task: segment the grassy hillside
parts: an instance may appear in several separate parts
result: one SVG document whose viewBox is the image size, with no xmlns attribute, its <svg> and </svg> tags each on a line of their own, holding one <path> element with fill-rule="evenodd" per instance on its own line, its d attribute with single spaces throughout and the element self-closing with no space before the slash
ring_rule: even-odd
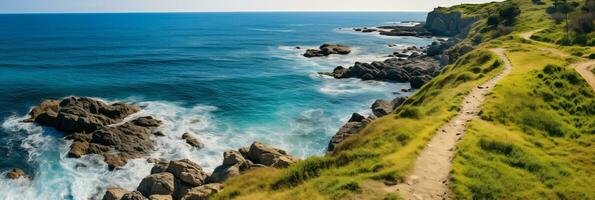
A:
<svg viewBox="0 0 595 200">
<path fill-rule="evenodd" d="M 463 97 L 474 87 L 494 76 L 502 70 L 502 63 L 486 49 L 495 47 L 508 48 L 507 54 L 513 65 L 513 72 L 502 80 L 491 93 L 483 106 L 480 119 L 472 121 L 466 135 L 459 144 L 454 158 L 451 185 L 455 197 L 459 199 L 595 199 L 594 193 L 595 153 L 595 93 L 575 71 L 565 67 L 570 63 L 583 60 L 595 51 L 589 46 L 560 46 L 543 42 L 529 41 L 518 36 L 521 32 L 557 26 L 544 10 L 552 3 L 547 0 L 545 5 L 534 4 L 529 0 L 515 0 L 510 2 L 481 5 L 463 5 L 448 9 L 474 15 L 487 10 L 493 10 L 507 3 L 516 3 L 522 12 L 514 22 L 504 27 L 490 27 L 485 19 L 477 23 L 463 44 L 477 46 L 474 50 L 460 57 L 454 64 L 447 66 L 441 74 L 415 93 L 402 107 L 392 114 L 376 120 L 364 129 L 360 135 L 350 138 L 338 146 L 334 154 L 309 158 L 286 169 L 262 169 L 250 171 L 227 181 L 225 190 L 213 199 L 397 199 L 398 195 L 385 190 L 384 182 L 401 182 L 413 165 L 416 157 L 439 128 L 457 113 Z"/>
</svg>

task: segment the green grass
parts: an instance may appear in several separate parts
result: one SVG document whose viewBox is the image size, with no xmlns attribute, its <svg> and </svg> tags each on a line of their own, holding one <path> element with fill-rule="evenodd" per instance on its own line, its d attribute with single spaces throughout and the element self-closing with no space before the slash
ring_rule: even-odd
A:
<svg viewBox="0 0 595 200">
<path fill-rule="evenodd" d="M 567 65 L 564 59 L 527 48 L 517 48 L 507 54 L 513 65 L 513 72 L 499 83 L 493 91 L 482 108 L 481 118 L 472 122 L 464 138 L 459 145 L 453 163 L 452 188 L 457 198 L 462 199 L 595 199 L 595 196 L 591 189 L 595 182 L 592 178 L 595 171 L 593 164 L 595 149 L 592 145 L 595 140 L 595 94 L 582 78 L 572 69 L 561 67 Z"/>
<path fill-rule="evenodd" d="M 584 60 L 595 52 L 593 47 L 569 46 L 559 46 L 553 43 L 529 41 L 521 38 L 516 34 L 528 31 L 551 27 L 552 34 L 560 34 L 557 26 L 545 12 L 546 5 L 533 5 L 530 0 L 513 0 L 523 11 L 514 24 L 511 34 L 500 35 L 493 29 L 486 28 L 485 19 L 480 20 L 470 32 L 470 36 L 461 43 L 460 47 L 473 44 L 478 45 L 476 49 L 468 53 L 461 53 L 455 63 L 446 67 L 440 75 L 421 88 L 394 113 L 374 121 L 358 135 L 351 137 L 337 146 L 335 153 L 320 157 L 312 157 L 297 163 L 286 169 L 263 169 L 253 170 L 227 181 L 224 191 L 216 195 L 213 199 L 399 199 L 398 194 L 386 192 L 383 181 L 403 182 L 418 155 L 439 128 L 459 112 L 461 100 L 474 87 L 501 72 L 503 64 L 487 48 L 507 48 L 506 54 L 513 64 L 513 72 L 499 82 L 487 96 L 479 119 L 472 121 L 463 140 L 459 143 L 454 160 L 450 186 L 456 199 L 594 199 L 595 147 L 595 94 L 582 78 L 573 70 L 565 67 L 570 63 Z M 495 9 L 501 3 L 491 3 L 483 5 L 464 4 L 450 8 L 438 8 L 454 12 L 463 12 L 465 16 L 482 16 L 489 10 Z"/>
<path fill-rule="evenodd" d="M 240 199 L 257 199 L 262 196 L 271 199 L 298 199 L 303 196 L 311 195 L 326 199 L 359 198 L 374 199 L 392 198 L 396 194 L 388 194 L 383 189 L 382 181 L 390 181 L 401 182 L 418 154 L 440 126 L 457 113 L 462 99 L 473 87 L 500 72 L 502 68 L 501 63 L 496 60 L 496 56 L 484 50 L 477 50 L 469 54 L 453 65 L 448 66 L 441 75 L 431 81 L 405 102 L 403 106 L 393 114 L 376 120 L 364 129 L 361 134 L 348 139 L 336 147 L 336 153 L 322 157 L 311 157 L 284 170 L 250 172 L 243 176 L 229 180 L 224 191 L 214 199 L 225 199 L 233 197 Z M 258 186 L 246 186 L 258 182 Z"/>
</svg>

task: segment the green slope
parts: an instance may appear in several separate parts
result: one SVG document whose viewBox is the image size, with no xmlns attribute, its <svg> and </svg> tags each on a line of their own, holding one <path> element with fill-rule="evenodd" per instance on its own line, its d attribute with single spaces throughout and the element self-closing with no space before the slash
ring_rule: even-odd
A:
<svg viewBox="0 0 595 200">
<path fill-rule="evenodd" d="M 463 97 L 474 87 L 494 76 L 502 70 L 501 63 L 487 49 L 496 47 L 508 49 L 507 54 L 513 65 L 513 72 L 502 80 L 493 90 L 482 107 L 482 118 L 472 121 L 466 135 L 458 146 L 453 164 L 451 187 L 456 199 L 595 199 L 592 188 L 595 184 L 595 146 L 595 93 L 573 69 L 565 68 L 571 63 L 581 61 L 595 52 L 592 46 L 560 46 L 523 39 L 517 35 L 527 31 L 557 26 L 545 12 L 550 2 L 545 5 L 537 5 L 528 0 L 515 0 L 510 2 L 479 5 L 463 5 L 445 9 L 473 15 L 497 8 L 508 3 L 516 3 L 522 12 L 506 33 L 502 35 L 502 30 L 488 26 L 485 19 L 477 23 L 463 44 L 476 44 L 476 48 L 458 59 L 454 64 L 447 66 L 441 74 L 419 90 L 399 109 L 393 114 L 376 120 L 364 129 L 362 133 L 343 142 L 331 156 L 309 158 L 286 169 L 265 169 L 253 170 L 227 181 L 224 191 L 213 199 L 397 199 L 399 195 L 385 191 L 384 181 L 402 181 L 412 166 L 415 158 L 439 128 L 457 113 Z"/>
</svg>

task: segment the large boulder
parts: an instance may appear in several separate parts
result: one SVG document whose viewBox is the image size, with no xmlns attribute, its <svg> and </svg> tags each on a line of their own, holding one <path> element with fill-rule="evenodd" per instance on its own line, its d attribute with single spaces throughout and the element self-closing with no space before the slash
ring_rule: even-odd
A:
<svg viewBox="0 0 595 200">
<path fill-rule="evenodd" d="M 208 176 L 199 165 L 187 159 L 182 160 L 170 161 L 166 171 L 172 173 L 175 177 L 179 179 L 183 182 L 189 185 L 194 186 L 199 186 L 205 183 Z"/>
<path fill-rule="evenodd" d="M 182 135 L 182 139 L 186 140 L 186 143 L 190 145 L 199 149 L 203 148 L 204 146 L 205 145 L 201 143 L 199 139 L 195 138 L 191 133 L 185 133 Z"/>
<path fill-rule="evenodd" d="M 66 137 L 69 139 L 73 139 L 74 141 L 68 154 L 69 157 L 79 157 L 88 154 L 98 154 L 104 156 L 106 162 L 111 169 L 121 167 L 126 164 L 128 159 L 139 158 L 151 152 L 153 144 L 152 133 L 157 126 L 162 122 L 151 117 L 140 117 L 140 118 L 115 126 L 105 126 L 94 131 L 89 134 L 83 133 L 76 133 Z"/>
<path fill-rule="evenodd" d="M 184 192 L 181 197 L 180 200 L 207 200 L 213 195 L 219 192 L 224 188 L 223 184 L 217 183 L 210 183 L 212 184 L 208 184 L 193 188 L 190 189 Z"/>
<path fill-rule="evenodd" d="M 303 55 L 308 58 L 313 57 L 321 57 L 328 56 L 332 54 L 336 54 L 345 55 L 350 53 L 351 52 L 351 48 L 347 46 L 343 45 L 333 44 L 324 44 L 319 47 L 319 49 L 308 49 Z"/>
<path fill-rule="evenodd" d="M 238 149 L 238 151 L 231 150 L 224 152 L 223 156 L 224 158 L 222 165 L 216 167 L 212 174 L 208 179 L 208 183 L 220 183 L 231 177 L 239 175 L 244 171 L 251 169 L 251 168 L 266 167 L 284 168 L 300 160 L 298 158 L 288 155 L 286 151 L 269 146 L 255 141 L 251 146 Z"/>
<path fill-rule="evenodd" d="M 405 97 L 398 97 L 392 100 L 380 100 L 382 99 L 377 100 L 373 103 L 371 107 L 373 114 L 377 117 L 382 117 L 391 113 L 403 103 L 406 99 Z"/>
<path fill-rule="evenodd" d="M 140 107 L 122 103 L 116 103 L 109 105 L 101 101 L 85 97 L 69 97 L 62 100 L 57 104 L 57 100 L 46 100 L 36 107 L 31 110 L 30 114 L 31 118 L 26 121 L 32 121 L 44 126 L 48 126 L 53 127 L 68 134 L 79 132 L 92 132 L 104 126 L 120 122 L 126 117 L 140 110 Z"/>
<path fill-rule="evenodd" d="M 108 188 L 105 193 L 102 199 L 103 200 L 118 200 L 122 199 L 123 196 L 127 193 L 129 193 L 130 192 L 126 190 L 121 188 Z"/>
<path fill-rule="evenodd" d="M 147 198 L 143 196 L 140 192 L 136 191 L 132 191 L 134 192 L 129 192 L 123 195 L 121 199 L 122 200 L 148 200 Z"/>
<path fill-rule="evenodd" d="M 283 150 L 274 148 L 270 146 L 263 144 L 259 142 L 254 142 L 250 147 L 248 154 L 248 158 L 253 162 L 258 164 L 262 164 L 266 166 L 278 168 L 284 168 L 290 165 L 300 160 L 295 157 L 287 155 L 287 153 Z"/>
<path fill-rule="evenodd" d="M 145 196 L 158 195 L 172 195 L 174 191 L 174 177 L 171 173 L 163 172 L 161 173 L 153 174 L 143 178 L 137 189 L 140 192 Z"/>
</svg>

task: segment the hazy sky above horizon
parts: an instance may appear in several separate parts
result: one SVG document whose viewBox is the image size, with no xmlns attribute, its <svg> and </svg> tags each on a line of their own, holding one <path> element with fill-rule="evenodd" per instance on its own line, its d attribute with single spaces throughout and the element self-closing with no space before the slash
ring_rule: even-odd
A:
<svg viewBox="0 0 595 200">
<path fill-rule="evenodd" d="M 428 11 L 437 6 L 447 6 L 465 3 L 478 3 L 489 2 L 493 0 L 382 0 L 270 0 L 0 0 L 0 13 L 61 12 L 192 12 L 205 11 L 209 12 L 218 11 Z"/>
</svg>

